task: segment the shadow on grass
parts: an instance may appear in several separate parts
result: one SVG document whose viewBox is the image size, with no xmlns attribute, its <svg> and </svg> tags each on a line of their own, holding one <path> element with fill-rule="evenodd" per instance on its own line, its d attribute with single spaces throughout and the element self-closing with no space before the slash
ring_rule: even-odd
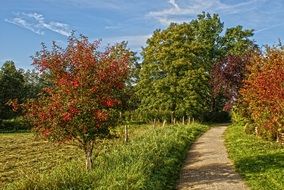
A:
<svg viewBox="0 0 284 190">
<path fill-rule="evenodd" d="M 29 130 L 1 130 L 0 128 L 0 134 L 7 134 L 11 133 L 9 134 L 23 133 L 30 133 L 33 131 Z"/>
<path fill-rule="evenodd" d="M 235 163 L 237 169 L 242 173 L 257 173 L 264 172 L 268 170 L 276 170 L 274 169 L 280 170 L 284 170 L 284 154 L 282 153 L 272 153 L 274 154 L 269 154 L 257 156 L 249 157 L 245 158 L 240 160 Z"/>
</svg>

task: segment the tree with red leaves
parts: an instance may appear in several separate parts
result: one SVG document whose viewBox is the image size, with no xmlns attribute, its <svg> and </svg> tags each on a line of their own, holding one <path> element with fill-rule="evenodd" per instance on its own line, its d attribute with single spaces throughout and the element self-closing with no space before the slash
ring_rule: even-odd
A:
<svg viewBox="0 0 284 190">
<path fill-rule="evenodd" d="M 227 29 L 224 36 L 220 40 L 220 54 L 217 58 L 210 72 L 211 76 L 210 82 L 212 87 L 212 92 L 211 111 L 220 111 L 221 108 L 225 111 L 230 111 L 232 107 L 236 102 L 238 98 L 239 94 L 239 90 L 243 83 L 245 77 L 246 71 L 246 66 L 251 52 L 258 51 L 258 48 L 254 41 L 250 39 L 253 35 L 253 30 L 249 30 L 245 29 L 241 26 L 237 26 L 235 27 Z"/>
<path fill-rule="evenodd" d="M 284 52 L 283 48 L 268 48 L 264 54 L 255 54 L 252 58 L 248 67 L 249 75 L 245 81 L 244 86 L 240 91 L 242 96 L 242 100 L 247 107 L 246 110 L 247 110 L 251 120 L 253 121 L 260 130 L 268 131 L 270 133 L 270 137 L 275 138 L 278 132 L 284 132 Z M 264 135 L 268 135 L 265 132 Z"/>
<path fill-rule="evenodd" d="M 249 58 L 248 54 L 246 55 L 229 55 L 224 58 L 220 61 L 215 64 L 214 65 L 211 72 L 211 82 L 213 89 L 213 93 L 214 97 L 218 97 L 221 94 L 227 99 L 223 108 L 226 111 L 230 111 L 234 103 L 235 103 L 238 98 L 239 94 L 239 89 L 242 87 L 246 72 L 246 65 L 248 62 Z"/>
<path fill-rule="evenodd" d="M 60 48 L 54 43 L 51 52 L 43 45 L 42 50 L 33 57 L 33 63 L 39 71 L 46 74 L 49 86 L 44 88 L 39 98 L 29 101 L 24 105 L 27 118 L 34 125 L 34 130 L 44 137 L 54 141 L 64 142 L 69 141 L 76 142 L 84 152 L 86 157 L 86 167 L 89 171 L 92 167 L 92 156 L 95 140 L 109 134 L 109 127 L 113 126 L 117 123 L 118 113 L 117 109 L 121 102 L 122 94 L 129 73 L 130 63 L 130 52 L 119 44 L 115 46 L 109 47 L 103 52 L 99 51 L 99 41 L 91 43 L 84 35 L 77 39 L 73 34 L 69 39 L 68 45 L 66 49 Z"/>
</svg>

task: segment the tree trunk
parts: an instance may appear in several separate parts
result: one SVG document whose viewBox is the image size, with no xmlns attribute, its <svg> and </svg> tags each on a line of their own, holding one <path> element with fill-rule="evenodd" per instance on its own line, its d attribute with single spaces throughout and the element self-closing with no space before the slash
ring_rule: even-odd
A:
<svg viewBox="0 0 284 190">
<path fill-rule="evenodd" d="M 212 95 L 211 100 L 211 107 L 210 111 L 213 112 L 217 110 L 216 107 L 216 97 L 215 99 L 214 95 Z"/>
<path fill-rule="evenodd" d="M 92 154 L 93 150 L 93 146 L 94 142 L 93 141 L 89 141 L 88 143 L 87 141 L 84 147 L 86 162 L 86 170 L 90 171 L 92 168 L 93 156 Z"/>
</svg>

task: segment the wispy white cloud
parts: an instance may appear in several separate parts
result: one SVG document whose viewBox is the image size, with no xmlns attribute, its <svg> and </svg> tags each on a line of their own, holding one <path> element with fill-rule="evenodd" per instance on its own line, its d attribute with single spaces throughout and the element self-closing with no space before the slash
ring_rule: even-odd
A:
<svg viewBox="0 0 284 190">
<path fill-rule="evenodd" d="M 180 8 L 176 2 L 176 0 L 169 0 L 169 2 L 174 8 L 179 9 L 180 9 Z"/>
<path fill-rule="evenodd" d="M 223 2 L 221 2 L 221 0 L 190 0 L 183 2 L 183 6 L 180 5 L 178 0 L 168 0 L 168 2 L 170 6 L 169 8 L 157 11 L 152 11 L 150 12 L 145 16 L 156 19 L 158 21 L 162 24 L 167 25 L 172 22 L 183 22 L 190 17 L 194 16 L 201 13 L 202 11 L 209 12 L 221 12 L 227 14 L 235 14 L 252 9 L 251 7 L 257 3 L 261 1 L 266 1 L 264 0 L 249 0 L 245 2 L 234 4 L 227 4 Z"/>
<path fill-rule="evenodd" d="M 134 50 L 138 50 L 139 49 L 146 44 L 147 39 L 151 37 L 151 34 L 147 34 L 149 35 L 134 35 L 124 36 L 110 37 L 104 38 L 103 42 L 106 43 L 110 44 L 117 43 L 124 41 L 128 42 L 128 47 L 129 47 Z"/>
<path fill-rule="evenodd" d="M 109 30 L 119 29 L 122 27 L 119 25 L 108 25 L 104 27 L 106 28 L 104 29 Z"/>
<path fill-rule="evenodd" d="M 37 34 L 42 35 L 45 33 L 45 30 L 49 30 L 60 34 L 66 36 L 70 36 L 71 32 L 70 26 L 67 24 L 59 22 L 52 21 L 46 22 L 44 16 L 38 13 L 26 13 L 22 12 L 20 13 L 15 13 L 15 17 L 11 19 L 5 19 L 6 22 L 22 27 L 31 31 Z"/>
<path fill-rule="evenodd" d="M 39 25 L 27 22 L 27 21 L 22 18 L 18 17 L 11 19 L 5 19 L 6 22 L 17 25 L 18 26 L 25 28 L 37 34 L 43 35 L 45 33 L 42 31 L 42 27 L 39 26 Z"/>
<path fill-rule="evenodd" d="M 259 33 L 264 31 L 271 30 L 271 29 L 279 27 L 284 25 L 284 23 L 279 23 L 281 24 L 277 24 L 262 28 L 255 31 L 254 33 Z"/>
<path fill-rule="evenodd" d="M 69 36 L 71 35 L 71 31 L 69 27 L 69 25 L 63 23 L 57 22 L 52 22 L 54 21 L 47 23 L 49 24 L 45 23 L 44 26 L 44 27 L 50 30 L 58 33 L 65 36 Z"/>
<path fill-rule="evenodd" d="M 56 3 L 63 4 L 67 6 L 74 6 L 78 8 L 97 8 L 108 9 L 112 9 L 117 10 L 121 8 L 121 4 L 123 3 L 124 4 L 126 3 L 122 0 L 119 1 L 115 0 L 59 0 L 61 1 L 55 0 L 41 0 L 50 3 Z"/>
</svg>

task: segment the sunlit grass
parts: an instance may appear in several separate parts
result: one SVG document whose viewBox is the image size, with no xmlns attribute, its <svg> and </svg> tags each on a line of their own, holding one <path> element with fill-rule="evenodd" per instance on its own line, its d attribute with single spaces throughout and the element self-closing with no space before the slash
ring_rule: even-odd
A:
<svg viewBox="0 0 284 190">
<path fill-rule="evenodd" d="M 34 141 L 32 134 L 21 134 L 1 135 L 0 138 L 5 139 L 5 150 L 7 154 L 2 154 L 0 159 L 4 160 L 10 167 L 4 167 L 6 175 L 1 176 L 2 186 L 14 180 L 15 182 L 9 185 L 8 189 L 68 189 L 72 188 L 77 189 L 174 189 L 176 181 L 179 176 L 180 169 L 184 159 L 187 148 L 199 135 L 208 129 L 208 127 L 200 124 L 194 124 L 187 126 L 184 125 L 160 127 L 153 128 L 153 126 L 129 126 L 129 142 L 126 144 L 123 139 L 124 131 L 122 127 L 116 129 L 117 138 L 109 139 L 104 140 L 97 144 L 95 153 L 94 170 L 89 173 L 85 172 L 84 166 L 83 153 L 74 147 L 62 145 L 57 147 L 50 143 L 42 141 Z M 17 159 L 23 157 L 22 161 L 9 161 L 10 155 L 17 155 Z M 17 172 L 17 170 L 27 171 L 31 170 L 32 172 L 25 173 Z M 17 142 L 21 142 L 18 149 Z"/>
<path fill-rule="evenodd" d="M 277 190 L 284 189 L 284 147 L 276 143 L 263 140 L 253 135 L 249 135 L 245 134 L 243 126 L 234 125 L 236 126 L 230 126 L 226 132 L 226 143 L 230 157 L 234 162 L 237 170 L 246 181 L 253 190 Z"/>
</svg>

